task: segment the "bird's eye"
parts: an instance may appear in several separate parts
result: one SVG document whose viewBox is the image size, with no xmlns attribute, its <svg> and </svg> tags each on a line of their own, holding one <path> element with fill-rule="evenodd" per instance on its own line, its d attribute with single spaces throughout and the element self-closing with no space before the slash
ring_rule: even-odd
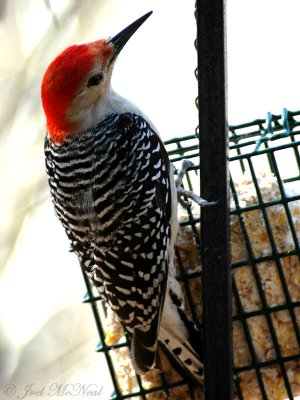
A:
<svg viewBox="0 0 300 400">
<path fill-rule="evenodd" d="M 87 85 L 87 87 L 94 86 L 96 86 L 100 84 L 103 79 L 103 74 L 101 73 L 99 73 L 94 75 L 90 78 L 89 79 Z"/>
</svg>

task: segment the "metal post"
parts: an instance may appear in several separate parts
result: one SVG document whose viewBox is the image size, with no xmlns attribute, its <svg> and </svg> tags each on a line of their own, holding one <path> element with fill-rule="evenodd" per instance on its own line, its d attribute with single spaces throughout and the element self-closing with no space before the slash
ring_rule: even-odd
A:
<svg viewBox="0 0 300 400">
<path fill-rule="evenodd" d="M 232 400 L 233 363 L 232 358 L 231 284 L 230 253 L 229 210 L 228 136 L 227 132 L 226 91 L 225 10 L 225 0 L 197 0 L 197 28 L 199 117 L 201 196 L 208 200 L 218 200 L 217 205 L 203 208 L 201 212 L 201 239 L 203 272 L 202 276 L 203 290 L 204 320 L 204 348 L 205 400 Z"/>
</svg>

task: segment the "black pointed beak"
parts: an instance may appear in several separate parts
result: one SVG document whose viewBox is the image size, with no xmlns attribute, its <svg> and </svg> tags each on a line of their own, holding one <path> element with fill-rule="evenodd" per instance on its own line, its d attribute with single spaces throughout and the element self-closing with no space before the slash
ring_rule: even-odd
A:
<svg viewBox="0 0 300 400">
<path fill-rule="evenodd" d="M 115 60 L 118 55 L 127 42 L 136 31 L 148 18 L 152 13 L 154 11 L 150 11 L 135 21 L 124 29 L 119 33 L 109 40 L 108 42 L 114 46 L 115 50 L 110 62 L 111 63 Z"/>
</svg>

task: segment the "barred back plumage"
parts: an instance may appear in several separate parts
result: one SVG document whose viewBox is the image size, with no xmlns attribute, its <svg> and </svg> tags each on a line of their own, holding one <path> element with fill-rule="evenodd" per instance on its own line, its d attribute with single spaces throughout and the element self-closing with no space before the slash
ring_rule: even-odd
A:
<svg viewBox="0 0 300 400">
<path fill-rule="evenodd" d="M 45 144 L 46 164 L 51 192 L 56 212 L 64 227 L 74 249 L 97 288 L 120 318 L 128 332 L 135 335 L 135 342 L 139 342 L 139 334 L 147 339 L 146 347 L 151 348 L 151 357 L 144 357 L 144 361 L 151 366 L 154 362 L 153 353 L 156 343 L 165 287 L 166 278 L 168 271 L 168 252 L 170 241 L 171 196 L 170 192 L 169 163 L 165 150 L 158 136 L 144 119 L 134 114 L 126 113 L 121 115 L 111 114 L 95 128 L 67 139 L 63 145 L 55 144 L 46 138 Z"/>
</svg>

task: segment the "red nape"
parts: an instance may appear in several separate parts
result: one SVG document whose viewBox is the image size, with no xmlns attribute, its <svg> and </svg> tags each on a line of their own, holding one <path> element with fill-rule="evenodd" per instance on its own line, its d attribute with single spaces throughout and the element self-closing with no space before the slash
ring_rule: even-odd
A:
<svg viewBox="0 0 300 400">
<path fill-rule="evenodd" d="M 47 121 L 47 127 L 51 140 L 57 142 L 61 143 L 64 139 L 72 130 L 72 122 L 68 120 L 67 115 L 68 110 L 84 78 L 93 67 L 96 60 L 103 65 L 106 65 L 113 53 L 113 47 L 103 39 L 91 43 L 74 45 L 67 48 L 54 59 L 47 68 L 42 81 L 41 92 L 42 103 Z"/>
</svg>

